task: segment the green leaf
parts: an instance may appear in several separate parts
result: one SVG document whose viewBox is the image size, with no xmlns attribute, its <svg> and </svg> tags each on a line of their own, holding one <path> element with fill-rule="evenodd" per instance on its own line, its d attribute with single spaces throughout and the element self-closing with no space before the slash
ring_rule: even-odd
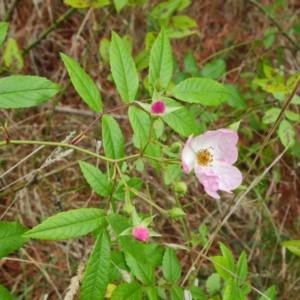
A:
<svg viewBox="0 0 300 300">
<path fill-rule="evenodd" d="M 125 43 L 116 33 L 112 31 L 112 39 L 110 49 L 110 61 L 111 71 L 118 91 L 122 99 L 126 103 L 130 103 L 134 101 L 138 89 L 139 83 L 138 76 L 132 56 L 131 56 L 128 48 Z"/>
<path fill-rule="evenodd" d="M 141 300 L 142 298 L 142 288 L 139 284 L 135 282 L 130 282 L 132 283 L 125 283 L 118 285 L 114 291 L 113 292 L 111 298 L 111 300 Z"/>
<path fill-rule="evenodd" d="M 58 85 L 45 78 L 36 76 L 30 76 L 15 75 L 6 77 L 0 79 L 0 108 L 20 108 L 36 106 L 44 102 L 58 93 L 61 89 Z"/>
<path fill-rule="evenodd" d="M 168 247 L 163 257 L 162 268 L 163 274 L 166 279 L 170 282 L 173 283 L 177 283 L 179 280 L 181 276 L 181 270 L 182 272 L 181 266 L 175 252 L 173 248 Z"/>
<path fill-rule="evenodd" d="M 163 120 L 176 132 L 186 137 L 187 137 L 193 134 L 198 136 L 199 132 L 199 131 L 195 122 L 195 120 L 192 116 L 190 112 L 184 106 L 170 98 L 163 97 L 163 101 L 169 109 L 170 108 L 179 107 L 181 108 L 168 114 L 162 116 Z"/>
<path fill-rule="evenodd" d="M 221 286 L 221 282 L 220 277 L 218 273 L 214 273 L 208 277 L 206 283 L 206 287 L 208 292 L 211 296 L 215 294 L 219 291 Z"/>
<path fill-rule="evenodd" d="M 137 71 L 140 71 L 145 69 L 149 66 L 150 54 L 150 50 L 148 49 L 144 49 L 136 56 L 134 60 L 136 67 Z"/>
<path fill-rule="evenodd" d="M 92 7 L 97 8 L 105 6 L 110 4 L 110 1 L 108 0 L 93 0 L 89 1 L 83 0 L 64 0 L 65 4 L 66 4 L 72 7 L 77 8 L 85 8 Z"/>
<path fill-rule="evenodd" d="M 166 29 L 167 36 L 170 38 L 182 38 L 199 32 L 198 26 L 196 21 L 193 19 L 185 15 L 177 15 L 172 17 L 168 26 Z"/>
<path fill-rule="evenodd" d="M 225 101 L 230 95 L 230 93 L 224 86 L 217 82 L 211 79 L 203 78 L 188 78 L 180 83 L 174 88 L 172 92 L 174 97 L 185 102 L 198 103 L 205 105 L 218 105 Z"/>
<path fill-rule="evenodd" d="M 267 110 L 264 115 L 262 119 L 262 121 L 265 125 L 266 124 L 274 123 L 278 117 L 281 111 L 281 109 L 277 108 L 272 108 L 268 110 Z"/>
<path fill-rule="evenodd" d="M 4 22 L 0 22 L 0 46 L 1 48 L 2 44 L 6 37 L 9 24 L 10 23 Z"/>
<path fill-rule="evenodd" d="M 100 42 L 99 48 L 99 52 L 102 59 L 107 63 L 109 63 L 109 57 L 110 47 L 111 43 L 110 43 L 109 39 L 105 38 L 102 38 Z"/>
<path fill-rule="evenodd" d="M 113 0 L 115 8 L 119 14 L 123 7 L 124 7 L 128 4 L 129 0 Z"/>
<path fill-rule="evenodd" d="M 300 240 L 288 240 L 290 241 L 286 241 L 282 243 L 283 246 L 287 248 L 287 249 L 293 253 L 298 256 L 300 256 Z"/>
<path fill-rule="evenodd" d="M 264 48 L 267 50 L 272 46 L 275 40 L 275 32 L 273 27 L 270 27 L 265 31 L 263 43 L 264 44 Z"/>
<path fill-rule="evenodd" d="M 228 104 L 232 107 L 239 109 L 246 109 L 247 107 L 246 101 L 242 94 L 240 92 L 239 88 L 235 86 L 228 84 L 223 85 L 228 89 L 231 95 L 227 100 L 227 104 Z"/>
<path fill-rule="evenodd" d="M 139 261 L 135 260 L 133 256 L 127 253 L 125 253 L 125 259 L 128 266 L 135 277 L 139 279 L 142 283 L 148 286 L 150 285 L 154 285 L 156 277 L 152 266 L 149 264 L 145 262 L 143 263 Z"/>
<path fill-rule="evenodd" d="M 219 275 L 226 281 L 228 281 L 231 277 L 231 273 L 230 273 L 225 270 L 230 270 L 230 267 L 228 262 L 224 257 L 220 256 L 215 256 L 210 258 L 213 263 L 214 267 Z"/>
<path fill-rule="evenodd" d="M 157 244 L 152 243 L 148 243 L 144 245 L 144 246 L 146 261 L 148 263 L 152 266 L 156 267 L 161 266 L 164 252 L 164 250 L 162 246 Z"/>
<path fill-rule="evenodd" d="M 32 229 L 23 234 L 23 237 L 30 238 L 49 240 L 64 240 L 79 237 L 87 234 L 91 232 L 101 225 L 103 221 L 106 217 L 106 214 L 103 210 L 94 208 L 80 208 L 82 209 L 71 210 L 67 212 L 61 212 L 54 216 L 48 218 L 40 224 L 36 226 Z"/>
<path fill-rule="evenodd" d="M 152 11 L 150 12 L 150 16 L 155 19 L 163 19 L 168 18 L 173 14 L 180 8 L 182 0 L 168 0 L 170 1 L 165 1 L 160 3 L 154 7 Z"/>
<path fill-rule="evenodd" d="M 202 300 L 208 300 L 207 296 L 205 294 L 200 288 L 196 286 L 192 286 L 190 289 L 191 295 L 192 293 L 192 297 L 193 299 Z"/>
<path fill-rule="evenodd" d="M 264 295 L 268 297 L 272 300 L 275 300 L 276 292 L 276 286 L 271 286 L 271 287 L 267 289 L 268 290 L 264 292 Z M 261 300 L 266 300 L 266 298 L 262 296 L 258 299 Z"/>
<path fill-rule="evenodd" d="M 292 126 L 288 121 L 284 120 L 282 120 L 279 125 L 278 134 L 279 137 L 283 145 L 286 147 L 293 144 L 295 140 L 294 138 L 295 134 L 295 132 Z"/>
<path fill-rule="evenodd" d="M 4 286 L 0 284 L 0 299 L 7 300 L 17 300 L 17 298 L 12 295 Z"/>
<path fill-rule="evenodd" d="M 102 131 L 103 145 L 106 156 L 113 159 L 123 158 L 125 150 L 124 145 L 124 138 L 121 130 L 118 124 L 112 116 L 108 115 L 104 115 L 103 117 L 102 115 Z"/>
<path fill-rule="evenodd" d="M 300 120 L 300 118 L 299 114 L 289 110 L 286 110 L 284 113 L 287 119 L 291 120 L 289 121 L 294 121 L 296 122 Z"/>
<path fill-rule="evenodd" d="M 139 145 L 141 148 L 145 147 L 148 143 L 150 138 L 151 120 L 149 115 L 145 112 L 133 106 L 131 106 L 128 111 L 128 113 L 129 119 L 133 129 L 135 138 L 139 141 Z"/>
<path fill-rule="evenodd" d="M 66 67 L 72 83 L 75 89 L 87 105 L 96 112 L 98 113 L 102 111 L 102 101 L 100 93 L 96 85 L 89 75 L 82 69 L 80 65 L 71 58 L 64 54 L 60 53 L 62 59 Z"/>
<path fill-rule="evenodd" d="M 164 29 L 162 29 L 159 35 L 154 43 L 150 53 L 149 70 L 149 75 L 148 79 L 149 83 L 150 91 L 156 90 L 157 91 L 166 90 L 168 86 L 172 76 L 173 70 L 173 62 L 171 45 L 167 36 Z"/>
<path fill-rule="evenodd" d="M 176 182 L 182 173 L 182 167 L 179 165 L 169 164 L 164 174 L 164 181 L 166 185 L 169 185 L 173 183 L 174 182 Z"/>
<path fill-rule="evenodd" d="M 82 161 L 78 161 L 79 164 L 82 172 L 85 178 L 93 190 L 99 195 L 104 197 L 108 197 L 111 194 L 112 190 L 112 183 L 108 178 L 107 176 L 102 173 L 99 169 L 88 163 Z"/>
<path fill-rule="evenodd" d="M 3 58 L 4 60 L 5 66 L 11 71 L 15 73 L 17 73 L 21 71 L 23 67 L 24 63 L 23 57 L 20 50 L 19 46 L 17 42 L 14 38 L 9 38 L 4 48 Z"/>
<path fill-rule="evenodd" d="M 223 256 L 227 261 L 229 266 L 229 270 L 234 273 L 236 269 L 234 262 L 234 260 L 233 256 L 231 252 L 224 244 L 220 242 L 220 245 L 221 251 L 223 255 Z"/>
<path fill-rule="evenodd" d="M 220 59 L 216 60 L 215 60 L 207 64 L 201 71 L 201 75 L 204 77 L 209 78 L 216 79 L 222 76 L 223 76 L 226 71 L 226 63 L 224 60 Z"/>
<path fill-rule="evenodd" d="M 115 250 L 111 252 L 111 267 L 109 277 L 109 282 L 112 282 L 118 280 L 122 280 L 123 278 L 123 277 L 120 271 L 123 270 L 129 272 L 129 270 L 125 262 L 124 254 L 122 251 L 118 250 Z"/>
<path fill-rule="evenodd" d="M 104 299 L 106 292 L 107 286 L 109 282 L 110 264 L 110 250 L 109 239 L 106 231 L 102 231 L 98 236 L 86 267 L 84 274 L 82 285 L 80 291 L 80 300 L 100 299 Z"/>
<path fill-rule="evenodd" d="M 153 287 L 147 287 L 147 290 L 146 288 L 148 298 L 146 299 L 151 300 L 158 300 L 158 293 L 157 288 Z"/>
<path fill-rule="evenodd" d="M 247 257 L 245 252 L 243 251 L 239 258 L 237 265 L 237 270 L 236 275 L 240 277 L 241 279 L 246 280 L 247 274 L 248 274 Z M 240 283 L 242 283 L 241 281 Z"/>
<path fill-rule="evenodd" d="M 226 287 L 224 292 L 222 300 L 227 300 L 238 299 L 237 296 L 237 288 L 235 284 L 233 279 L 231 277 L 227 282 Z"/>
<path fill-rule="evenodd" d="M 192 51 L 190 49 L 184 56 L 184 63 L 185 71 L 186 71 L 192 74 L 196 73 L 198 70 L 198 66 L 194 55 Z"/>
<path fill-rule="evenodd" d="M 181 288 L 177 286 L 172 286 L 170 289 L 171 299 L 174 300 L 180 300 L 184 299 L 184 290 Z"/>
<path fill-rule="evenodd" d="M 113 195 L 114 198 L 120 201 L 125 201 L 125 187 L 123 182 L 115 191 Z M 138 191 L 140 190 L 143 182 L 140 178 L 132 178 L 127 181 L 126 182 L 126 183 L 129 187 L 134 189 Z M 136 195 L 136 194 L 130 191 L 129 194 L 130 199 L 134 198 Z"/>
<path fill-rule="evenodd" d="M 9 254 L 20 248 L 25 243 L 29 240 L 26 238 L 22 237 L 22 234 L 27 231 L 27 228 L 26 228 L 20 224 L 15 222 L 2 222 L 1 220 L 0 225 L 0 258 L 4 257 Z"/>
</svg>

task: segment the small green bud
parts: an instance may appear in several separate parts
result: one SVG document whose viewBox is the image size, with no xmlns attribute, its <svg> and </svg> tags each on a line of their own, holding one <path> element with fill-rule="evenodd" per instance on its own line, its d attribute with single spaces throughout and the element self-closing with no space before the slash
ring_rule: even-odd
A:
<svg viewBox="0 0 300 300">
<path fill-rule="evenodd" d="M 180 218 L 186 215 L 183 210 L 177 207 L 173 207 L 171 210 L 167 211 L 168 214 L 171 218 L 176 219 Z"/>
<path fill-rule="evenodd" d="M 174 186 L 174 192 L 178 193 L 180 195 L 184 195 L 187 191 L 187 186 L 185 182 L 177 182 Z"/>
<path fill-rule="evenodd" d="M 134 206 L 133 205 L 128 203 L 129 204 L 125 204 L 123 207 L 123 211 L 129 214 L 131 214 L 134 209 Z"/>
<path fill-rule="evenodd" d="M 182 148 L 182 144 L 179 142 L 174 142 L 170 147 L 170 151 L 173 153 L 177 153 L 181 152 Z"/>
</svg>

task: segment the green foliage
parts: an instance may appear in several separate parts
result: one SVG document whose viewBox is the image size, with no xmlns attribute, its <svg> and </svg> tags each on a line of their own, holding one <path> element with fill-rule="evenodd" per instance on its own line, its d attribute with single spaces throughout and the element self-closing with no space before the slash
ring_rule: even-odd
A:
<svg viewBox="0 0 300 300">
<path fill-rule="evenodd" d="M 10 71 L 14 73 L 16 73 L 20 72 L 23 68 L 24 63 L 22 55 L 19 47 L 17 41 L 13 38 L 9 38 L 4 48 L 4 52 L 3 56 L 5 65 L 8 69 Z"/>
<path fill-rule="evenodd" d="M 88 106 L 96 112 L 102 112 L 102 101 L 100 93 L 96 85 L 88 74 L 81 68 L 79 64 L 65 54 L 61 53 L 61 57 L 65 65 L 69 75 L 72 83 L 74 87 L 78 93 Z"/>
<path fill-rule="evenodd" d="M 0 48 L 2 45 L 3 41 L 4 41 L 7 34 L 7 32 L 9 24 L 6 22 L 0 22 Z"/>
<path fill-rule="evenodd" d="M 44 102 L 58 93 L 61 89 L 58 85 L 45 78 L 36 76 L 30 76 L 14 75 L 6 77 L 0 79 L 0 108 L 8 109 L 9 108 L 23 108 L 27 107 L 36 106 Z"/>
<path fill-rule="evenodd" d="M 28 238 L 26 238 L 22 237 L 22 234 L 26 232 L 28 228 L 26 228 L 20 224 L 15 222 L 5 222 L 1 221 L 0 224 L 0 245 L 1 243 L 0 252 L 0 258 L 4 257 L 19 248 L 28 241 Z"/>
<path fill-rule="evenodd" d="M 289 121 L 283 120 L 279 123 L 278 135 L 282 143 L 285 147 L 287 147 L 291 145 L 295 142 L 294 135 L 295 137 L 295 132 L 292 126 Z"/>
<path fill-rule="evenodd" d="M 163 274 L 166 279 L 170 282 L 173 283 L 177 283 L 179 280 L 181 276 L 181 267 L 178 259 L 175 252 L 173 248 L 168 247 L 163 257 L 162 268 Z"/>
<path fill-rule="evenodd" d="M 116 289 L 113 292 L 111 298 L 111 300 L 138 300 L 142 299 L 142 288 L 139 284 L 135 282 L 130 282 L 132 283 L 125 283 L 118 285 Z"/>
<path fill-rule="evenodd" d="M 54 216 L 48 218 L 40 224 L 36 226 L 32 229 L 23 234 L 23 237 L 28 238 L 40 239 L 49 240 L 64 240 L 79 237 L 91 232 L 97 228 L 102 224 L 105 219 L 106 215 L 104 211 L 100 209 L 92 208 L 80 208 L 82 209 L 71 210 L 67 212 L 61 212 Z"/>
<path fill-rule="evenodd" d="M 220 59 L 216 60 L 215 60 L 207 64 L 201 71 L 201 75 L 204 77 L 209 78 L 216 79 L 222 76 L 223 76 L 226 71 L 226 63 L 224 60 Z"/>
<path fill-rule="evenodd" d="M 298 256 L 300 256 L 300 240 L 287 240 L 289 241 L 282 242 L 282 245 L 287 248 L 287 249 L 293 253 Z"/>
<path fill-rule="evenodd" d="M 11 300 L 16 300 L 18 299 L 14 297 L 4 286 L 0 284 L 0 299 Z"/>
<path fill-rule="evenodd" d="M 81 300 L 96 299 L 103 299 L 106 293 L 106 289 L 109 282 L 110 264 L 110 247 L 108 235 L 106 231 L 102 231 L 98 236 L 86 267 L 81 288 Z"/>
<path fill-rule="evenodd" d="M 131 55 L 128 48 L 123 40 L 114 32 L 112 32 L 112 39 L 110 49 L 110 65 L 112 74 L 118 91 L 122 99 L 126 103 L 130 103 L 134 101 L 138 88 L 139 84 L 138 75 L 136 71 L 135 64 Z"/>
<path fill-rule="evenodd" d="M 84 0 L 64 0 L 64 3 L 72 7 L 77 8 L 86 8 L 90 7 L 99 8 L 110 4 L 110 0 L 92 0 L 88 1 Z"/>
</svg>

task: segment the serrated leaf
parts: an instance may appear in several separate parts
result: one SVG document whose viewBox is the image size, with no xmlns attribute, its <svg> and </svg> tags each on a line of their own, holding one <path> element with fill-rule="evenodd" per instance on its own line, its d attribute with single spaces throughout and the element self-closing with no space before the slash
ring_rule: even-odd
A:
<svg viewBox="0 0 300 300">
<path fill-rule="evenodd" d="M 272 300 L 275 300 L 276 290 L 276 286 L 271 286 L 271 287 L 267 289 L 264 293 L 264 295 L 268 297 Z M 266 300 L 266 297 L 261 296 L 259 299 L 260 300 Z"/>
<path fill-rule="evenodd" d="M 12 72 L 17 73 L 21 71 L 23 67 L 24 63 L 23 57 L 20 50 L 19 46 L 17 42 L 14 38 L 9 38 L 4 48 L 3 58 L 4 60 L 5 66 Z"/>
<path fill-rule="evenodd" d="M 263 43 L 264 44 L 264 48 L 267 50 L 272 46 L 275 40 L 275 32 L 273 27 L 270 27 L 265 31 Z"/>
<path fill-rule="evenodd" d="M 155 273 L 152 266 L 145 262 L 143 263 L 139 261 L 135 260 L 133 256 L 127 253 L 125 253 L 125 258 L 126 262 L 134 276 L 139 279 L 142 283 L 148 286 L 150 285 L 154 285 L 155 281 Z"/>
<path fill-rule="evenodd" d="M 201 75 L 204 77 L 214 79 L 216 79 L 222 76 L 223 76 L 226 71 L 226 63 L 224 60 L 220 59 L 216 60 L 215 60 L 207 64 L 206 65 L 201 71 Z"/>
<path fill-rule="evenodd" d="M 222 251 L 223 256 L 227 261 L 229 266 L 229 270 L 234 273 L 236 269 L 234 262 L 234 259 L 232 254 L 230 250 L 222 243 L 220 243 L 221 253 Z"/>
<path fill-rule="evenodd" d="M 211 261 L 212 261 L 215 268 L 217 272 L 221 277 L 222 278 L 226 281 L 228 281 L 231 277 L 231 273 L 230 273 L 225 270 L 230 270 L 230 267 L 228 262 L 224 257 L 220 256 L 213 256 L 215 257 L 211 257 Z"/>
<path fill-rule="evenodd" d="M 136 138 L 139 142 L 139 146 L 143 148 L 144 147 L 148 144 L 150 138 L 152 138 L 148 135 L 150 134 L 151 122 L 150 116 L 145 112 L 133 106 L 131 106 L 128 111 L 128 116 Z"/>
<path fill-rule="evenodd" d="M 109 58 L 110 44 L 111 44 L 109 40 L 106 38 L 102 38 L 104 39 L 101 39 L 99 47 L 99 52 L 102 59 L 107 63 L 109 63 Z"/>
<path fill-rule="evenodd" d="M 121 273 L 121 270 L 128 272 L 129 270 L 125 262 L 124 254 L 123 252 L 118 250 L 115 250 L 111 252 L 111 266 L 109 278 L 109 282 L 112 282 L 116 280 L 120 280 L 124 278 L 123 277 Z"/>
<path fill-rule="evenodd" d="M 285 147 L 289 147 L 288 146 L 293 144 L 295 140 L 294 141 L 295 132 L 292 126 L 288 121 L 284 120 L 282 120 L 279 125 L 278 134 L 280 140 Z"/>
<path fill-rule="evenodd" d="M 163 19 L 168 18 L 175 12 L 180 8 L 182 0 L 168 0 L 170 1 L 165 1 L 155 6 L 150 13 L 150 16 L 155 19 Z"/>
<path fill-rule="evenodd" d="M 22 234 L 26 232 L 28 228 L 26 228 L 20 224 L 15 222 L 0 222 L 0 258 L 4 257 L 9 254 L 20 248 L 25 243 L 29 240 L 26 238 L 22 237 Z"/>
<path fill-rule="evenodd" d="M 199 131 L 194 119 L 189 111 L 184 106 L 170 98 L 163 97 L 164 102 L 168 108 L 180 107 L 181 108 L 168 114 L 162 116 L 163 120 L 176 132 L 186 137 L 187 137 L 193 134 L 198 136 L 199 132 Z"/>
<path fill-rule="evenodd" d="M 287 110 L 283 113 L 285 113 L 286 118 L 290 120 L 290 121 L 294 121 L 296 122 L 300 120 L 300 118 L 299 114 L 289 110 Z"/>
<path fill-rule="evenodd" d="M 139 83 L 138 76 L 132 56 L 131 56 L 128 48 L 125 43 L 116 33 L 112 31 L 112 39 L 110 49 L 110 61 L 111 71 L 118 91 L 122 99 L 126 103 L 130 103 L 134 101 L 138 89 Z"/>
<path fill-rule="evenodd" d="M 213 295 L 219 291 L 221 286 L 221 279 L 218 273 L 212 273 L 207 279 L 206 284 L 206 288 L 209 294 L 209 295 Z"/>
<path fill-rule="evenodd" d="M 146 299 L 151 300 L 158 300 L 158 293 L 157 288 L 153 287 L 147 287 L 147 290 L 146 288 L 148 298 Z"/>
<path fill-rule="evenodd" d="M 0 22 L 0 46 L 1 48 L 2 44 L 6 37 L 9 24 L 10 23 L 4 22 Z"/>
<path fill-rule="evenodd" d="M 283 246 L 287 248 L 287 249 L 293 253 L 298 256 L 300 256 L 300 240 L 288 240 L 290 241 L 286 241 L 282 243 Z"/>
<path fill-rule="evenodd" d="M 239 258 L 237 265 L 237 269 L 236 274 L 237 276 L 244 280 L 246 280 L 246 279 L 248 272 L 247 257 L 245 252 L 243 251 Z M 243 282 L 239 282 L 239 286 L 241 283 Z"/>
<path fill-rule="evenodd" d="M 118 13 L 120 13 L 120 12 L 123 8 L 124 7 L 128 4 L 129 0 L 113 0 L 114 4 L 115 7 Z"/>
<path fill-rule="evenodd" d="M 82 285 L 80 291 L 80 300 L 103 299 L 106 293 L 107 286 L 109 282 L 110 264 L 110 250 L 109 239 L 106 231 L 102 231 L 97 238 L 92 252 L 89 258 L 84 274 Z"/>
<path fill-rule="evenodd" d="M 207 296 L 205 294 L 200 288 L 196 286 L 192 286 L 190 289 L 190 291 L 192 295 L 193 299 L 202 300 L 208 300 Z"/>
<path fill-rule="evenodd" d="M 142 298 L 142 288 L 139 284 L 135 282 L 130 282 L 132 283 L 125 283 L 118 285 L 114 291 L 113 292 L 111 298 L 111 300 L 141 300 Z"/>
<path fill-rule="evenodd" d="M 230 95 L 230 93 L 224 86 L 217 82 L 211 79 L 203 78 L 188 78 L 180 83 L 174 88 L 172 92 L 174 97 L 178 99 L 186 102 L 195 103 L 200 103 L 200 104 L 213 106 L 214 105 L 218 105 L 225 101 Z"/>
<path fill-rule="evenodd" d="M 277 108 L 272 108 L 268 110 L 267 110 L 264 115 L 262 119 L 262 121 L 265 125 L 266 124 L 274 123 L 278 117 L 281 111 L 281 109 Z"/>
<path fill-rule="evenodd" d="M 118 124 L 112 116 L 108 115 L 104 115 L 102 118 L 102 133 L 103 145 L 106 156 L 113 159 L 123 158 L 124 156 L 125 149 L 124 144 L 124 138 L 121 130 Z"/>
<path fill-rule="evenodd" d="M 170 289 L 171 299 L 174 300 L 180 300 L 184 299 L 184 290 L 178 286 L 172 286 Z"/>
<path fill-rule="evenodd" d="M 149 74 L 148 79 L 150 90 L 152 92 L 154 88 L 157 91 L 166 90 L 168 86 L 172 76 L 173 70 L 173 62 L 171 45 L 167 36 L 164 29 L 162 29 L 159 35 L 155 41 L 152 48 L 151 47 L 149 66 Z"/>
<path fill-rule="evenodd" d="M 7 300 L 17 300 L 17 298 L 12 295 L 4 286 L 0 284 L 0 299 Z"/>
<path fill-rule="evenodd" d="M 189 73 L 193 74 L 198 71 L 198 66 L 194 55 L 192 51 L 190 49 L 189 51 L 185 53 L 184 58 L 184 63 L 185 71 L 189 72 Z"/>
<path fill-rule="evenodd" d="M 146 262 L 155 267 L 161 266 L 164 252 L 164 250 L 162 246 L 157 244 L 152 243 L 148 243 L 144 245 L 145 254 L 146 258 Z"/>
<path fill-rule="evenodd" d="M 22 108 L 36 106 L 44 102 L 53 96 L 61 90 L 60 86 L 56 84 L 45 78 L 36 76 L 30 76 L 14 75 L 6 77 L 0 79 L 0 108 Z"/>
<path fill-rule="evenodd" d="M 237 296 L 237 288 L 235 284 L 233 279 L 231 277 L 226 283 L 226 287 L 223 296 L 222 300 L 227 300 L 238 299 Z"/>
<path fill-rule="evenodd" d="M 102 173 L 99 169 L 88 163 L 82 161 L 78 161 L 79 164 L 82 172 L 85 178 L 91 187 L 95 192 L 101 196 L 106 197 L 107 197 L 111 194 L 112 190 L 112 183 L 108 178 L 107 176 Z"/>
<path fill-rule="evenodd" d="M 72 83 L 75 89 L 86 104 L 93 110 L 98 113 L 102 111 L 102 101 L 100 93 L 96 85 L 89 75 L 84 71 L 80 65 L 71 58 L 64 54 L 60 53 L 62 59 L 66 67 Z"/>
<path fill-rule="evenodd" d="M 80 208 L 82 209 L 71 210 L 67 212 L 61 212 L 54 216 L 48 218 L 40 224 L 36 226 L 32 229 L 23 234 L 23 237 L 29 238 L 49 240 L 64 240 L 79 237 L 87 234 L 91 232 L 101 225 L 104 220 L 106 216 L 105 212 L 103 210 L 94 208 Z"/>
<path fill-rule="evenodd" d="M 175 252 L 172 248 L 168 247 L 163 257 L 162 268 L 163 274 L 166 279 L 170 282 L 173 283 L 177 283 L 179 280 L 181 276 L 181 270 L 182 272 L 181 266 Z"/>
</svg>

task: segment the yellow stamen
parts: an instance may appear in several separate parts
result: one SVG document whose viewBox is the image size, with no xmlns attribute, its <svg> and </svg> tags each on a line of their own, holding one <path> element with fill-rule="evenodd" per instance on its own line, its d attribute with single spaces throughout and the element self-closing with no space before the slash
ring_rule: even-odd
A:
<svg viewBox="0 0 300 300">
<path fill-rule="evenodd" d="M 213 155 L 206 149 L 202 150 L 201 149 L 198 153 L 197 151 L 197 163 L 201 166 L 206 166 L 213 161 Z"/>
</svg>

